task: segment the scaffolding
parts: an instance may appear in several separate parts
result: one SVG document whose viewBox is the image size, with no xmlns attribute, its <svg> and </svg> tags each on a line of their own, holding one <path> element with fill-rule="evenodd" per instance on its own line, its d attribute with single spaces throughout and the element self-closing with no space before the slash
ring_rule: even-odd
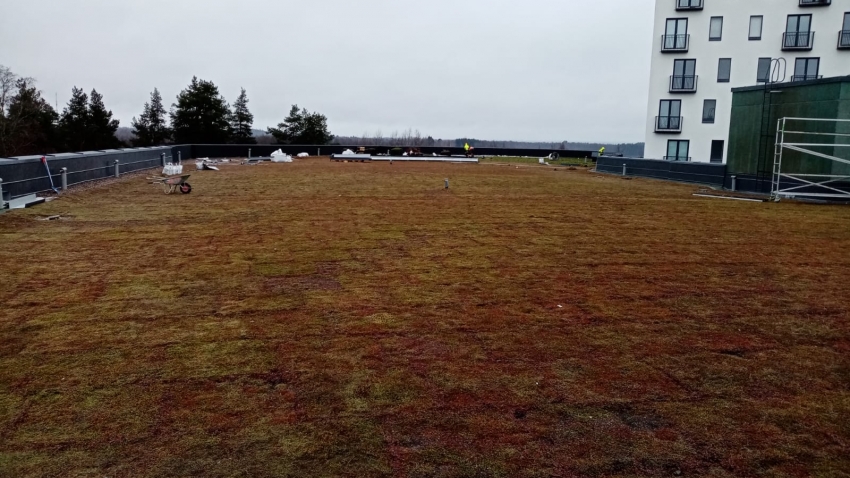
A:
<svg viewBox="0 0 850 478">
<path fill-rule="evenodd" d="M 772 199 L 778 201 L 782 198 L 842 199 L 850 201 L 850 154 L 845 158 L 835 156 L 837 148 L 850 148 L 850 134 L 836 132 L 843 129 L 850 133 L 850 120 L 842 119 L 826 119 L 785 117 L 778 120 L 777 126 L 771 194 Z M 841 164 L 847 170 L 848 174 L 817 174 L 789 171 L 789 167 L 783 165 L 783 156 L 786 151 L 799 152 L 804 159 L 808 156 L 829 161 L 831 173 Z M 815 143 L 787 141 L 786 137 L 798 137 L 805 136 L 834 138 L 832 143 Z M 807 131 L 806 123 L 835 123 L 835 132 Z M 832 148 L 833 155 L 818 151 L 815 148 Z M 789 124 L 796 127 L 788 130 Z M 842 143 L 836 141 L 847 141 Z"/>
</svg>

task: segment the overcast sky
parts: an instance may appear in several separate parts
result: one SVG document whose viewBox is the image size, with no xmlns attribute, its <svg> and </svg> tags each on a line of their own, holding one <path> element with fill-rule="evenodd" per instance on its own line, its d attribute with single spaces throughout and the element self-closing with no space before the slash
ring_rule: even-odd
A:
<svg viewBox="0 0 850 478">
<path fill-rule="evenodd" d="M 231 104 L 243 86 L 247 90 L 258 130 L 279 123 L 294 103 L 327 115 L 332 133 L 347 136 L 412 128 L 437 138 L 471 137 L 499 140 L 643 142 L 652 38 L 654 0 L 315 0 L 0 0 L 0 62 L 21 75 L 35 77 L 42 92 L 53 102 L 57 93 L 60 111 L 69 98 L 71 87 L 96 88 L 124 127 L 138 114 L 156 86 L 169 106 L 194 75 L 215 82 Z"/>
</svg>

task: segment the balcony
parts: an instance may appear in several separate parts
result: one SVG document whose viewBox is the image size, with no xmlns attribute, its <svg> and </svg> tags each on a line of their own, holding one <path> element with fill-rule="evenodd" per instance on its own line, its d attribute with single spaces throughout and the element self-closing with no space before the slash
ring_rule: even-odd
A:
<svg viewBox="0 0 850 478">
<path fill-rule="evenodd" d="M 703 0 L 676 0 L 676 11 L 692 11 L 703 10 L 704 6 L 703 4 Z"/>
<path fill-rule="evenodd" d="M 662 35 L 661 53 L 683 53 L 688 52 L 690 34 L 679 34 L 677 35 Z"/>
<path fill-rule="evenodd" d="M 669 133 L 674 134 L 681 133 L 683 118 L 680 116 L 657 116 L 655 123 L 655 133 Z"/>
<path fill-rule="evenodd" d="M 850 49 L 850 30 L 843 30 L 839 32 L 838 49 Z"/>
<path fill-rule="evenodd" d="M 693 75 L 687 76 L 688 75 L 682 76 L 674 75 L 670 77 L 669 92 L 672 93 L 693 93 L 697 92 L 698 76 Z"/>
<path fill-rule="evenodd" d="M 831 0 L 800 0 L 799 5 L 800 7 L 823 6 L 827 6 L 831 5 Z"/>
<path fill-rule="evenodd" d="M 790 78 L 792 82 L 803 81 L 815 80 L 824 78 L 823 77 L 823 75 L 794 75 Z"/>
<path fill-rule="evenodd" d="M 805 32 L 789 32 L 783 33 L 782 48 L 783 51 L 808 51 L 812 50 L 813 46 L 815 32 L 811 31 Z"/>
<path fill-rule="evenodd" d="M 664 161 L 677 162 L 691 162 L 692 158 L 691 157 L 675 156 L 664 156 L 663 159 Z"/>
</svg>

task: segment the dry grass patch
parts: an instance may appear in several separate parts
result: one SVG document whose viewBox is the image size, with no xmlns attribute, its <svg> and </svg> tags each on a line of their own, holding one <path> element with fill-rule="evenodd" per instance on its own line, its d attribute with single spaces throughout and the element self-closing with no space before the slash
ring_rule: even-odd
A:
<svg viewBox="0 0 850 478">
<path fill-rule="evenodd" d="M 629 476 L 845 476 L 850 466 L 850 325 L 846 279 L 850 270 L 850 209 L 788 203 L 763 204 L 693 198 L 694 187 L 545 167 L 433 164 L 360 164 L 307 160 L 291 164 L 225 167 L 221 172 L 192 173 L 193 194 L 166 196 L 136 177 L 66 196 L 36 209 L 11 212 L 0 221 L 0 476 L 349 476 L 472 477 Z M 66 221 L 37 221 L 38 216 L 67 212 Z"/>
</svg>

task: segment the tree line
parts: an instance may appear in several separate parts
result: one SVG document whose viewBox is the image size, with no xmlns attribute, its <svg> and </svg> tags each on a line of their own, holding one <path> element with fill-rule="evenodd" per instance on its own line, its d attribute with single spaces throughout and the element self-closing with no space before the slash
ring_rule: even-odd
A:
<svg viewBox="0 0 850 478">
<path fill-rule="evenodd" d="M 71 99 L 60 114 L 55 110 L 36 87 L 34 79 L 20 76 L 0 64 L 0 157 L 8 157 L 69 151 L 101 150 L 127 146 L 143 147 L 170 144 L 256 144 L 253 127 L 253 116 L 248 107 L 247 91 L 243 88 L 232 108 L 214 83 L 194 77 L 188 86 L 180 93 L 167 112 L 161 95 L 155 87 L 139 118 L 133 117 L 130 145 L 115 137 L 120 123 L 106 107 L 103 96 L 93 89 L 88 95 L 82 88 L 73 87 Z M 279 144 L 327 144 L 335 138 L 329 133 L 326 116 L 294 105 L 287 117 L 275 127 L 266 130 Z"/>
<path fill-rule="evenodd" d="M 0 157 L 7 157 L 68 151 L 100 150 L 126 146 L 156 146 L 168 144 L 254 144 L 258 142 L 253 125 L 254 118 L 248 107 L 247 91 L 243 87 L 232 108 L 214 83 L 194 77 L 188 86 L 180 92 L 170 109 L 166 110 L 160 92 L 155 87 L 138 118 L 132 117 L 131 128 L 124 141 L 115 136 L 120 124 L 106 107 L 103 96 L 94 89 L 89 93 L 74 86 L 71 98 L 60 114 L 55 110 L 36 87 L 34 79 L 17 75 L 8 68 L 0 64 Z M 563 150 L 596 150 L 603 146 L 610 152 L 620 152 L 628 156 L 643 157 L 644 143 L 617 144 L 613 143 L 530 142 L 480 140 L 472 138 L 436 139 L 412 129 L 385 135 L 380 131 L 359 136 L 335 137 L 329 132 L 326 116 L 294 105 L 282 123 L 265 130 L 266 135 L 258 138 L 261 143 L 295 144 L 341 144 L 355 146 L 461 147 L 466 143 L 476 147 L 519 148 Z"/>
</svg>

